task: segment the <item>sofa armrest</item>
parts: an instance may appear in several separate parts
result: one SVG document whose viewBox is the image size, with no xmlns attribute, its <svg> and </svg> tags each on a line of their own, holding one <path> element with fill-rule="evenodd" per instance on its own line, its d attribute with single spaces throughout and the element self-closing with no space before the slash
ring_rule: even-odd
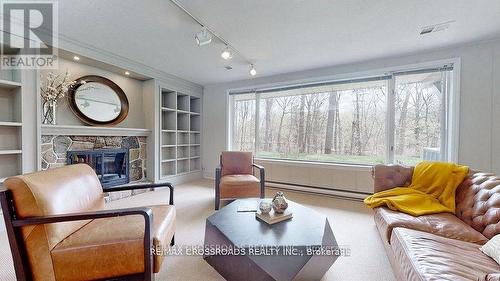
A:
<svg viewBox="0 0 500 281">
<path fill-rule="evenodd" d="M 161 183 L 157 184 L 146 184 L 128 185 L 124 185 L 116 187 L 108 188 L 103 188 L 103 192 L 113 192 L 131 190 L 149 189 L 153 188 L 164 187 L 168 187 L 170 190 L 170 194 L 169 205 L 173 205 L 174 203 L 174 188 L 172 184 L 170 183 Z"/>
<path fill-rule="evenodd" d="M 477 280 L 480 281 L 500 281 L 500 272 L 496 273 L 493 273 L 487 274 L 483 276 L 478 278 Z"/>
<path fill-rule="evenodd" d="M 396 187 L 408 186 L 411 182 L 414 167 L 410 167 L 401 165 L 376 165 L 372 167 L 372 174 L 374 181 L 374 193 L 390 189 Z"/>
</svg>

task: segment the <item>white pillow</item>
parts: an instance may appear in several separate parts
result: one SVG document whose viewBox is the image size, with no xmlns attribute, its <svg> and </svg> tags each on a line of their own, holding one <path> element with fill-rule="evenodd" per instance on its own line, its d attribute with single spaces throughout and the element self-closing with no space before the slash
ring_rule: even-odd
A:
<svg viewBox="0 0 500 281">
<path fill-rule="evenodd" d="M 485 244 L 480 248 L 481 251 L 493 259 L 499 264 L 500 264 L 500 234 L 497 234 Z"/>
</svg>

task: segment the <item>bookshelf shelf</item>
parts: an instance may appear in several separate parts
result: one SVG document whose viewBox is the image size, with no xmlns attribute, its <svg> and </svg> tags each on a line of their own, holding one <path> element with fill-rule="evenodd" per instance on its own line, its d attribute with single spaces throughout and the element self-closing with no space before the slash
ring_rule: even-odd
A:
<svg viewBox="0 0 500 281">
<path fill-rule="evenodd" d="M 201 104 L 201 98 L 184 93 L 162 88 L 160 91 L 161 95 L 160 110 L 160 158 L 160 179 L 164 179 L 173 176 L 187 174 L 191 172 L 196 172 L 201 170 Z"/>
<path fill-rule="evenodd" d="M 7 79 L 14 78 L 14 73 L 3 73 L 2 71 L 0 82 L 0 184 L 7 178 L 13 176 L 18 175 L 23 173 L 23 139 L 22 132 L 23 127 L 22 112 L 22 82 Z M 5 79 L 6 76 L 12 76 L 6 79 Z"/>
</svg>

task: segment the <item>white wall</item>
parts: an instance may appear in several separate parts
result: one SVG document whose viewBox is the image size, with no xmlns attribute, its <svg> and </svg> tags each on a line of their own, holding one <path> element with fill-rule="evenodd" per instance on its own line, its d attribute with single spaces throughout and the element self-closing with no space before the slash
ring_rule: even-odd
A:
<svg viewBox="0 0 500 281">
<path fill-rule="evenodd" d="M 441 49 L 403 56 L 387 58 L 351 64 L 252 79 L 228 83 L 209 85 L 204 88 L 203 153 L 203 168 L 205 177 L 213 177 L 215 168 L 218 163 L 218 156 L 221 151 L 226 149 L 228 136 L 227 127 L 227 91 L 231 89 L 268 84 L 290 83 L 294 81 L 312 80 L 330 76 L 374 70 L 385 68 L 453 58 L 461 58 L 460 97 L 460 104 L 459 163 L 465 164 L 478 169 L 500 173 L 500 108 L 500 39 L 491 41 L 481 42 L 451 48 Z M 371 181 L 367 180 L 361 189 L 371 191 Z M 331 188 L 336 188 L 337 183 L 333 180 Z M 293 174 L 298 169 L 288 172 Z M 370 177 L 367 173 L 364 177 Z M 260 72 L 265 74 L 264 70 Z"/>
<path fill-rule="evenodd" d="M 131 78 L 82 63 L 59 58 L 58 60 L 59 68 L 56 72 L 63 75 L 67 70 L 70 75 L 70 79 L 76 79 L 86 75 L 95 75 L 102 76 L 109 79 L 118 85 L 125 93 L 129 102 L 129 112 L 127 118 L 115 127 L 138 128 L 145 128 L 145 118 L 143 106 L 143 96 L 142 81 Z M 85 125 L 73 113 L 69 107 L 69 103 L 65 100 L 58 103 L 57 114 L 57 125 Z M 41 73 L 43 82 L 49 70 L 43 70 Z"/>
</svg>

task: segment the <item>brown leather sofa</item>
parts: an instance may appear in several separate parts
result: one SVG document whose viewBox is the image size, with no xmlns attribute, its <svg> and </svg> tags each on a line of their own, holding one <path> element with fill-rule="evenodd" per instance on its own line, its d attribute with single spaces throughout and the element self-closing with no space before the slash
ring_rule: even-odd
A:
<svg viewBox="0 0 500 281">
<path fill-rule="evenodd" d="M 458 186 L 456 194 L 456 214 L 446 213 L 427 215 L 416 217 L 382 207 L 375 209 L 374 219 L 384 244 L 395 275 L 398 280 L 500 280 L 500 266 L 492 259 L 481 252 L 479 248 L 495 235 L 500 233 L 500 177 L 489 174 L 470 171 L 469 176 Z M 378 165 L 373 167 L 374 185 L 374 193 L 399 186 L 408 186 L 411 182 L 413 167 L 407 167 L 396 165 Z"/>
<path fill-rule="evenodd" d="M 219 209 L 221 199 L 222 200 L 231 200 L 239 198 L 259 197 L 264 198 L 265 178 L 265 171 L 263 167 L 255 164 L 253 160 L 252 152 L 230 151 L 225 151 L 221 153 L 220 160 L 220 166 L 216 168 L 215 191 L 215 210 Z M 260 178 L 254 177 L 254 168 L 259 169 L 259 174 Z"/>
<path fill-rule="evenodd" d="M 173 242 L 176 212 L 173 203 L 173 187 L 169 184 L 124 186 L 111 189 L 103 189 L 94 171 L 86 164 L 80 164 L 9 178 L 3 183 L 7 190 L 0 191 L 0 198 L 16 272 L 17 280 L 97 280 L 114 278 L 112 280 L 154 280 L 154 273 L 159 271 L 163 259 L 163 255 L 155 255 L 151 252 L 152 247 L 164 248 Z M 170 205 L 158 205 L 141 208 L 109 209 L 105 202 L 103 192 L 160 187 L 165 186 L 170 188 Z"/>
</svg>

